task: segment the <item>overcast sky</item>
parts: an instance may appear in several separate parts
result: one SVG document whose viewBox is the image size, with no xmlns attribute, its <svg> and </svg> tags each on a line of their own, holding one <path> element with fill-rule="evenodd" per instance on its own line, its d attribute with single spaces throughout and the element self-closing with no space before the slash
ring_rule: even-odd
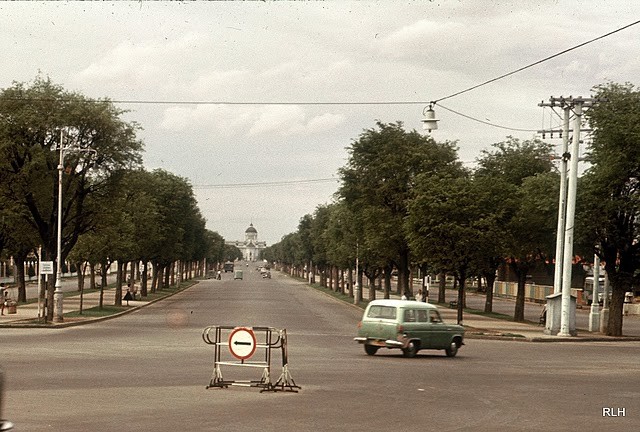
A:
<svg viewBox="0 0 640 432">
<path fill-rule="evenodd" d="M 117 104 L 132 111 L 124 118 L 141 123 L 147 169 L 163 168 L 190 180 L 208 227 L 230 240 L 244 239 L 244 232 L 251 222 L 269 246 L 296 229 L 301 216 L 330 201 L 338 186 L 337 172 L 349 156 L 344 148 L 378 120 L 385 122 L 403 121 L 407 129 L 420 129 L 424 104 L 309 105 L 313 102 L 426 102 L 439 99 L 534 62 L 640 19 L 640 4 L 630 0 L 520 1 L 445 0 L 441 1 L 317 2 L 0 2 L 0 88 L 31 81 L 40 73 L 69 90 L 78 91 L 90 97 L 127 101 L 300 102 L 296 105 L 168 104 Z M 526 131 L 514 131 L 481 124 L 436 107 L 440 128 L 432 133 L 436 140 L 458 140 L 460 160 L 471 162 L 485 149 L 511 135 L 524 139 L 534 138 L 536 130 L 558 125 L 560 119 L 537 105 L 551 96 L 589 96 L 592 86 L 610 81 L 640 83 L 640 25 L 635 26 L 499 81 L 441 102 L 443 106 L 481 120 Z M 331 179 L 336 181 L 253 186 L 241 184 Z"/>
</svg>

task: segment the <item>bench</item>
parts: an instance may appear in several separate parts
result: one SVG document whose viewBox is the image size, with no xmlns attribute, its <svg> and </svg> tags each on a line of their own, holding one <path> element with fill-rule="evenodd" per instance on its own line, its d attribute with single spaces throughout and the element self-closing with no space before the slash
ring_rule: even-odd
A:
<svg viewBox="0 0 640 432">
<path fill-rule="evenodd" d="M 456 309 L 458 305 L 458 304 L 457 300 L 453 300 L 455 301 L 450 301 L 449 303 L 449 307 L 453 309 Z"/>
</svg>

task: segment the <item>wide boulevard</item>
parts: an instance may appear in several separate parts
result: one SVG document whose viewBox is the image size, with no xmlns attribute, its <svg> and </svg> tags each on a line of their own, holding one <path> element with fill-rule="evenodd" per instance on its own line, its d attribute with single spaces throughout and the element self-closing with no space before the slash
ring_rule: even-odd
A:
<svg viewBox="0 0 640 432">
<path fill-rule="evenodd" d="M 4 415 L 16 424 L 17 431 L 356 431 L 424 430 L 441 431 L 566 431 L 637 430 L 640 420 L 640 342 L 561 342 L 540 343 L 468 339 L 456 358 L 447 358 L 442 351 L 421 351 L 415 359 L 404 359 L 398 351 L 382 350 L 370 357 L 353 340 L 362 311 L 274 271 L 272 279 L 263 279 L 253 265 L 244 268 L 244 280 L 234 280 L 229 272 L 220 280 L 206 280 L 174 296 L 115 319 L 65 329 L 3 329 L 0 338 L 0 364 L 6 372 Z M 288 330 L 289 371 L 300 392 L 261 392 L 254 387 L 207 388 L 213 373 L 213 348 L 202 340 L 202 330 L 210 325 L 271 327 Z M 224 379 L 260 379 L 261 369 L 222 365 Z M 272 358 L 273 382 L 281 373 L 280 350 Z M 222 354 L 230 358 L 225 346 Z"/>
</svg>

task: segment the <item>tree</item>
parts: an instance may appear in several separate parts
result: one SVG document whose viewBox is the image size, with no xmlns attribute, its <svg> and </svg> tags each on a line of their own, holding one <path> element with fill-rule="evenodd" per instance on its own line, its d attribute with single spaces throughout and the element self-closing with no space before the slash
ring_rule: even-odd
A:
<svg viewBox="0 0 640 432">
<path fill-rule="evenodd" d="M 243 257 L 242 252 L 240 249 L 233 245 L 225 245 L 224 248 L 224 260 L 226 261 L 230 261 L 241 260 Z"/>
<path fill-rule="evenodd" d="M 495 205 L 503 214 L 504 231 L 501 238 L 504 239 L 505 253 L 509 265 L 516 275 L 518 282 L 514 320 L 524 321 L 525 289 L 526 277 L 532 267 L 553 255 L 557 214 L 557 190 L 558 178 L 554 171 L 551 155 L 552 146 L 537 139 L 521 141 L 509 136 L 506 141 L 494 144 L 494 151 L 484 151 L 478 161 L 479 166 L 475 175 L 501 184 L 504 189 L 503 199 Z"/>
<path fill-rule="evenodd" d="M 462 323 L 463 315 L 465 282 L 470 275 L 483 267 L 487 256 L 494 256 L 500 252 L 499 247 L 500 242 L 495 240 L 501 235 L 500 218 L 500 208 L 495 208 L 494 193 L 484 182 L 474 180 L 468 172 L 461 170 L 456 174 L 451 174 L 436 176 L 419 175 L 414 197 L 409 205 L 409 214 L 405 222 L 405 226 L 412 251 L 435 268 L 455 274 L 458 284 L 458 323 Z"/>
<path fill-rule="evenodd" d="M 376 122 L 377 129 L 367 129 L 347 148 L 350 155 L 348 163 L 338 171 L 342 180 L 342 184 L 337 194 L 352 210 L 362 227 L 367 242 L 380 251 L 390 254 L 399 272 L 399 288 L 401 292 L 408 291 L 410 253 L 407 240 L 402 229 L 402 223 L 407 214 L 407 205 L 417 175 L 423 172 L 437 172 L 458 164 L 455 145 L 451 143 L 438 144 L 430 137 L 423 136 L 414 130 L 410 132 L 405 131 L 401 122 L 387 124 Z"/>
<path fill-rule="evenodd" d="M 632 84 L 620 84 L 611 83 L 594 87 L 595 97 L 601 101 L 587 111 L 586 116 L 594 130 L 593 138 L 588 153 L 588 161 L 592 164 L 583 177 L 581 187 L 582 210 L 577 213 L 577 226 L 582 243 L 591 253 L 596 252 L 602 259 L 612 287 L 612 294 L 607 334 L 614 336 L 622 335 L 624 295 L 638 279 L 638 269 L 640 265 L 640 228 L 638 221 L 640 206 L 640 93 Z"/>
<path fill-rule="evenodd" d="M 53 84 L 50 80 L 37 77 L 31 85 L 16 83 L 0 92 L 0 184 L 11 184 L 11 188 L 5 190 L 7 198 L 20 208 L 20 214 L 38 235 L 43 248 L 43 258 L 64 260 L 81 235 L 92 227 L 97 209 L 88 207 L 88 198 L 94 194 L 99 194 L 111 182 L 113 174 L 122 169 L 134 167 L 141 163 L 142 143 L 136 139 L 137 124 L 124 122 L 119 118 L 125 111 L 118 109 L 108 100 L 91 100 L 78 93 L 65 91 L 61 86 Z M 62 240 L 62 256 L 56 258 L 58 177 L 58 153 L 51 150 L 62 145 L 67 147 L 71 142 L 75 150 L 66 153 L 63 181 Z M 53 282 L 49 287 L 49 304 L 53 303 Z M 66 135 L 65 143 L 60 143 L 62 130 Z M 47 318 L 52 318 L 53 310 L 49 309 Z"/>
</svg>

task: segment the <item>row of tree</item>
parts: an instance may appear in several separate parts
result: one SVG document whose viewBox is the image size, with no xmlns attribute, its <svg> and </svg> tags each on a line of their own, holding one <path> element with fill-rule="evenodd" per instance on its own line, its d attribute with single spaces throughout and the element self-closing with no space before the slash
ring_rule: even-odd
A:
<svg viewBox="0 0 640 432">
<path fill-rule="evenodd" d="M 46 79 L 38 77 L 31 83 L 16 83 L 0 92 L 0 253 L 13 256 L 18 270 L 19 301 L 26 301 L 23 265 L 26 258 L 41 247 L 41 259 L 49 261 L 57 261 L 57 223 L 60 216 L 62 225 L 61 259 L 75 262 L 80 274 L 87 262 L 94 269 L 98 264 L 103 276 L 102 288 L 106 285 L 106 272 L 112 262 L 118 261 L 118 279 L 115 303 L 120 304 L 126 263 L 143 263 L 141 295 L 147 295 L 146 265 L 153 263 L 153 291 L 160 283 L 169 284 L 169 269 L 179 262 L 178 275 L 191 274 L 192 264 L 207 259 L 211 262 L 222 262 L 225 257 L 224 239 L 220 235 L 205 228 L 205 220 L 198 209 L 191 185 L 187 180 L 162 170 L 146 171 L 142 166 L 143 143 L 136 136 L 140 125 L 122 120 L 124 112 L 107 99 L 94 101 L 78 93 L 68 91 Z M 58 214 L 59 149 L 65 148 L 62 170 L 62 213 Z M 48 304 L 53 305 L 53 279 L 47 288 Z M 49 307 L 48 318 L 52 318 L 53 310 Z"/>
<path fill-rule="evenodd" d="M 296 268 L 315 268 L 318 273 L 335 276 L 338 269 L 353 269 L 358 258 L 360 271 L 372 280 L 382 275 L 385 281 L 385 297 L 389 291 L 392 270 L 398 270 L 398 292 L 409 292 L 410 266 L 421 268 L 423 273 L 454 274 L 458 285 L 458 319 L 462 318 L 465 282 L 471 276 L 482 276 L 492 288 L 499 265 L 507 265 L 517 277 L 518 286 L 514 320 L 524 321 L 526 277 L 535 266 L 544 265 L 553 273 L 560 176 L 554 164 L 553 146 L 537 139 L 523 141 L 510 137 L 481 153 L 473 170 L 468 168 L 458 159 L 456 142 L 436 142 L 432 137 L 404 130 L 401 123 L 386 124 L 378 122 L 375 128 L 367 129 L 349 147 L 348 163 L 340 169 L 341 185 L 332 204 L 319 206 L 314 214 L 302 216 L 297 232 L 288 235 L 265 251 L 265 258 Z M 631 84 L 612 84 L 594 87 L 595 95 L 601 102 L 587 112 L 587 118 L 594 130 L 586 155 L 589 167 L 580 179 L 575 252 L 589 261 L 595 252 L 602 258 L 612 285 L 612 296 L 608 334 L 621 336 L 624 295 L 637 281 L 640 256 L 637 217 L 639 208 L 640 166 L 640 95 Z M 491 311 L 492 289 L 487 289 L 486 311 Z M 376 297 L 372 287 L 368 298 Z M 443 301 L 442 289 L 438 300 Z"/>
</svg>

